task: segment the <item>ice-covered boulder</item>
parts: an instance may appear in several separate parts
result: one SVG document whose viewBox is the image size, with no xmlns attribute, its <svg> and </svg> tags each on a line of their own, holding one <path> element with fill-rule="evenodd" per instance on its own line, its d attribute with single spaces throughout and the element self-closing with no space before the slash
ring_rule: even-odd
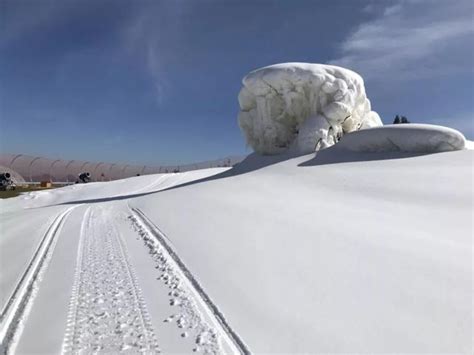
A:
<svg viewBox="0 0 474 355">
<path fill-rule="evenodd" d="M 465 136 L 457 130 L 442 126 L 426 124 L 396 124 L 373 128 L 352 133 L 344 136 L 337 145 L 337 148 L 358 152 L 391 152 L 396 151 L 412 153 L 433 153 L 458 150 L 464 149 L 466 144 Z"/>
<path fill-rule="evenodd" d="M 365 128 L 381 126 L 382 122 L 376 112 L 372 111 L 370 102 L 366 96 L 363 80 L 357 73 L 337 66 L 303 63 L 285 63 L 266 67 L 250 72 L 243 80 L 243 87 L 239 94 L 240 111 L 239 116 L 239 125 L 245 136 L 248 144 L 259 154 L 278 154 L 291 148 L 303 153 L 307 153 L 332 145 L 338 141 L 343 134 Z"/>
</svg>

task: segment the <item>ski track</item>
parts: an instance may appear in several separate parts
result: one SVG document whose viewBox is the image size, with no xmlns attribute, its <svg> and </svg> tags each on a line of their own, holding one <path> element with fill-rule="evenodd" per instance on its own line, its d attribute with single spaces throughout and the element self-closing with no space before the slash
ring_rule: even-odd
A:
<svg viewBox="0 0 474 355">
<path fill-rule="evenodd" d="M 156 180 L 149 184 L 133 192 L 133 194 L 152 192 L 157 192 L 152 190 L 156 187 L 160 187 L 160 185 L 163 185 L 171 177 L 176 175 L 176 173 L 166 173 L 161 176 Z M 181 183 L 184 179 L 186 172 L 183 172 L 170 184 L 159 189 L 157 191 L 170 188 L 175 186 Z"/>
<path fill-rule="evenodd" d="M 123 241 L 110 216 L 101 207 L 89 207 L 85 214 L 82 226 L 76 267 L 76 271 L 65 336 L 62 349 L 62 354 L 93 353 L 159 353 L 160 349 L 152 327 L 150 318 L 148 313 Z"/>
<path fill-rule="evenodd" d="M 134 191 L 133 194 L 138 194 L 144 192 L 148 192 L 153 188 L 160 185 L 164 182 L 170 178 L 169 174 L 164 174 L 151 183 Z"/>
<path fill-rule="evenodd" d="M 143 240 L 156 264 L 156 268 L 161 273 L 158 278 L 169 288 L 170 306 L 178 306 L 179 312 L 168 317 L 164 322 L 171 322 L 176 321 L 177 326 L 182 330 L 182 336 L 186 337 L 192 334 L 195 338 L 196 347 L 192 351 L 207 354 L 220 354 L 224 353 L 245 354 L 251 353 L 239 336 L 229 325 L 223 315 L 173 249 L 169 240 L 160 229 L 153 224 L 139 208 L 131 208 L 131 215 L 128 217 L 133 227 Z M 202 314 L 200 309 L 205 311 L 206 317 Z"/>
<path fill-rule="evenodd" d="M 9 354 L 14 352 L 15 347 L 22 332 L 24 325 L 32 306 L 45 271 L 53 254 L 56 243 L 62 227 L 67 217 L 72 211 L 81 205 L 76 205 L 58 214 L 48 228 L 30 262 L 2 312 L 0 316 L 0 338 L 1 342 L 0 349 L 0 354 Z"/>
</svg>

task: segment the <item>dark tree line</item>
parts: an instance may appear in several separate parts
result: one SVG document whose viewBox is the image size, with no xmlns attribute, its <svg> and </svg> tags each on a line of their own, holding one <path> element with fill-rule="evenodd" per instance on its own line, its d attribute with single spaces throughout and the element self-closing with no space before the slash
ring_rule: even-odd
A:
<svg viewBox="0 0 474 355">
<path fill-rule="evenodd" d="M 401 124 L 410 123 L 406 117 L 404 116 L 396 115 L 395 120 L 394 118 L 393 124 Z"/>
</svg>

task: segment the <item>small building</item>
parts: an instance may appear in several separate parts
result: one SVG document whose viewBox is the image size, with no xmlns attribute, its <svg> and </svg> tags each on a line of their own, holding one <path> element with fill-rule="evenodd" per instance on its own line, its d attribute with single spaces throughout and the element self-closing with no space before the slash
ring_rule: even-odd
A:
<svg viewBox="0 0 474 355">
<path fill-rule="evenodd" d="M 50 188 L 52 187 L 52 183 L 49 181 L 41 181 L 40 183 L 40 187 L 43 188 Z"/>
</svg>

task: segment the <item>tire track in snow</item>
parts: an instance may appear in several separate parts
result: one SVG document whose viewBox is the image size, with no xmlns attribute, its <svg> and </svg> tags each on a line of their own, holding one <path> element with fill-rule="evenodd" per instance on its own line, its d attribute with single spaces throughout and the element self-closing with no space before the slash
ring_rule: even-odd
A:
<svg viewBox="0 0 474 355">
<path fill-rule="evenodd" d="M 159 277 L 170 289 L 170 305 L 176 305 L 180 307 L 181 313 L 167 318 L 165 322 L 176 320 L 179 328 L 183 329 L 183 336 L 188 336 L 186 330 L 193 331 L 197 334 L 195 342 L 197 346 L 192 350 L 196 352 L 202 350 L 204 354 L 218 354 L 230 352 L 236 354 L 252 354 L 248 348 L 237 333 L 231 328 L 221 312 L 173 249 L 169 240 L 161 230 L 155 225 L 148 218 L 140 209 L 130 207 L 132 212 L 129 217 L 134 227 L 150 249 L 150 253 L 157 263 L 156 268 L 163 273 Z M 201 314 L 199 309 L 203 309 L 209 322 Z M 224 350 L 221 341 L 226 345 Z"/>
<path fill-rule="evenodd" d="M 133 353 L 156 353 L 160 351 L 140 289 L 121 236 L 110 217 L 106 215 L 104 210 L 99 207 L 89 207 L 84 216 L 79 243 L 75 277 L 63 346 L 62 353 L 116 353 L 120 352 Z"/>
<path fill-rule="evenodd" d="M 58 214 L 48 228 L 32 258 L 20 280 L 3 310 L 0 316 L 0 354 L 7 354 L 13 352 L 22 331 L 24 323 L 32 306 L 35 297 L 37 293 L 44 273 L 47 268 L 55 247 L 61 229 L 67 216 L 80 205 L 76 205 Z"/>
</svg>

